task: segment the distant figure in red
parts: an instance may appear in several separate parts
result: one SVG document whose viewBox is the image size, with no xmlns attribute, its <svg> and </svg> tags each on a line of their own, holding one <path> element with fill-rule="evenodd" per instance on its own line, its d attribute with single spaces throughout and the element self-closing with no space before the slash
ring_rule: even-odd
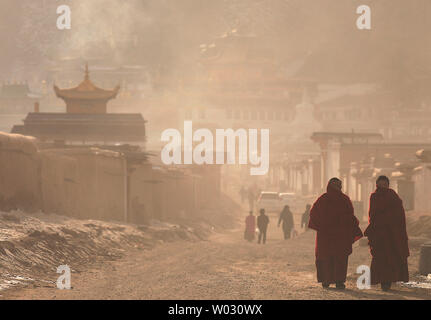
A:
<svg viewBox="0 0 431 320">
<path fill-rule="evenodd" d="M 316 258 L 317 278 L 324 288 L 328 288 L 330 284 L 336 284 L 336 288 L 341 289 L 345 289 L 345 284 L 347 273 L 348 257 L 352 252 L 352 244 L 363 236 L 362 232 L 359 228 L 359 222 L 355 216 L 352 204 L 348 196 L 342 193 L 342 182 L 337 178 L 332 178 L 329 182 L 327 188 L 327 192 L 318 198 L 311 209 L 310 214 L 309 228 L 317 231 L 315 252 Z"/>
<path fill-rule="evenodd" d="M 252 211 L 251 210 L 248 216 L 247 216 L 245 221 L 246 227 L 245 231 L 244 238 L 249 241 L 253 241 L 255 239 L 256 221 L 255 216 L 254 216 Z"/>
<path fill-rule="evenodd" d="M 382 290 L 386 291 L 390 289 L 392 282 L 399 282 L 397 281 L 409 282 L 409 277 L 407 259 L 409 255 L 408 238 L 406 228 L 405 213 L 402 201 L 395 191 L 389 188 L 389 179 L 385 176 L 380 176 L 376 182 L 376 191 L 371 194 L 369 212 L 369 225 L 363 234 L 368 237 L 372 257 L 371 268 L 371 284 L 381 284 Z"/>
</svg>

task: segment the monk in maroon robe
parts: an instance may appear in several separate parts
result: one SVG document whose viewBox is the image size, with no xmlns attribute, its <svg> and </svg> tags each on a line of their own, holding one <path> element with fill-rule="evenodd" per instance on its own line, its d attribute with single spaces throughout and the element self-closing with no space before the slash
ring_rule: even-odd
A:
<svg viewBox="0 0 431 320">
<path fill-rule="evenodd" d="M 407 259 L 409 255 L 408 238 L 406 228 L 405 212 L 403 206 L 402 201 L 395 191 L 389 188 L 389 179 L 385 176 L 380 176 L 377 180 L 376 184 L 377 188 L 375 192 L 371 194 L 369 212 L 369 225 L 364 233 L 368 238 L 372 257 L 371 268 L 371 284 L 381 284 L 382 290 L 386 291 L 390 289 L 392 282 L 399 282 L 397 281 L 409 282 L 409 277 Z"/>
<path fill-rule="evenodd" d="M 246 240 L 251 241 L 255 239 L 256 227 L 256 221 L 255 216 L 254 216 L 252 211 L 250 211 L 249 215 L 246 217 L 245 222 L 246 226 L 245 230 L 244 237 Z"/>
<path fill-rule="evenodd" d="M 354 210 L 351 202 L 348 196 L 342 193 L 342 182 L 336 178 L 332 178 L 329 182 L 327 188 L 327 192 L 318 198 L 314 204 L 310 212 L 310 218 L 308 227 L 317 231 L 315 252 L 316 258 L 317 278 L 324 288 L 328 288 L 330 284 L 336 284 L 337 289 L 344 289 L 347 273 L 348 257 L 352 252 L 352 244 L 363 236 L 362 232 L 359 227 L 359 221 L 354 215 Z"/>
</svg>

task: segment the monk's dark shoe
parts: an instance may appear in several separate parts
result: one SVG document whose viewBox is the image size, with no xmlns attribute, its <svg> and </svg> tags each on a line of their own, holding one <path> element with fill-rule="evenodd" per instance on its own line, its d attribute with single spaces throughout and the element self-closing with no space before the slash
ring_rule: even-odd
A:
<svg viewBox="0 0 431 320">
<path fill-rule="evenodd" d="M 328 283 L 322 283 L 322 287 L 326 289 L 329 288 L 330 284 Z"/>
<path fill-rule="evenodd" d="M 346 287 L 344 283 L 340 282 L 339 282 L 337 283 L 336 284 L 336 289 L 344 290 Z"/>
<path fill-rule="evenodd" d="M 389 291 L 391 288 L 391 283 L 381 283 L 381 289 L 384 291 Z"/>
</svg>

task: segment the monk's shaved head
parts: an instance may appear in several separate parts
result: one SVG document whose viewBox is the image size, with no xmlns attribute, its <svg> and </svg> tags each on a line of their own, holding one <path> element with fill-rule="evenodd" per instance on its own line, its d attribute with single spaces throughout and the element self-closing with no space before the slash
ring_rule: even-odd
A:
<svg viewBox="0 0 431 320">
<path fill-rule="evenodd" d="M 330 179 L 328 184 L 332 187 L 336 189 L 341 190 L 342 188 L 342 181 L 339 179 L 335 177 Z"/>
<path fill-rule="evenodd" d="M 377 188 L 389 188 L 389 183 L 390 185 L 389 178 L 386 176 L 382 175 L 377 178 L 376 183 Z"/>
</svg>

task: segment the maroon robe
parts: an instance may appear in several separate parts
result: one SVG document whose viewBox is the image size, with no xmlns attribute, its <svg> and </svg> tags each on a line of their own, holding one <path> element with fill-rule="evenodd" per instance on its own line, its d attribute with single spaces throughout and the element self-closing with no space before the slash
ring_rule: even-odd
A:
<svg viewBox="0 0 431 320">
<path fill-rule="evenodd" d="M 371 284 L 387 283 L 400 281 L 409 282 L 409 277 L 407 259 L 409 255 L 408 238 L 406 228 L 405 212 L 403 206 L 402 201 L 394 190 L 387 188 L 378 188 L 375 192 L 371 194 L 369 212 L 369 225 L 364 233 L 368 238 L 372 257 L 371 268 Z"/>
<path fill-rule="evenodd" d="M 317 231 L 315 252 L 318 282 L 329 283 L 346 282 L 348 257 L 352 252 L 352 244 L 363 236 L 362 232 L 359 227 L 359 222 L 354 215 L 354 210 L 351 202 L 348 196 L 344 194 L 339 190 L 335 189 L 328 185 L 327 192 L 318 198 L 311 209 L 308 227 Z"/>
<path fill-rule="evenodd" d="M 249 241 L 250 241 L 254 240 L 255 236 L 256 224 L 256 220 L 254 215 L 248 215 L 245 220 L 246 227 L 245 229 L 244 238 Z"/>
</svg>

